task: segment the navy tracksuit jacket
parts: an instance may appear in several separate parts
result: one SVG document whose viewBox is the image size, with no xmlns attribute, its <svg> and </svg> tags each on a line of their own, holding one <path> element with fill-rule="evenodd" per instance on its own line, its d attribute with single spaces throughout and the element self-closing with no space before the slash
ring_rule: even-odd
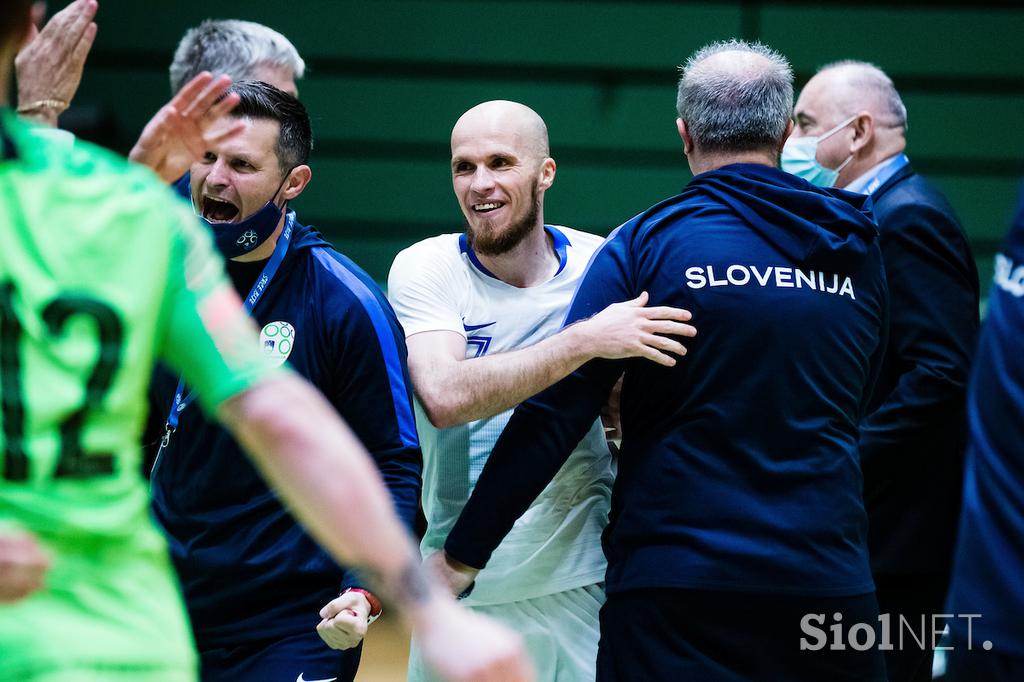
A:
<svg viewBox="0 0 1024 682">
<path fill-rule="evenodd" d="M 445 547 L 453 558 L 481 568 L 507 531 L 556 472 L 597 415 L 619 374 L 626 372 L 621 399 L 623 439 L 609 523 L 603 539 L 609 563 L 606 584 L 608 594 L 639 588 L 680 588 L 803 595 L 854 596 L 874 591 L 866 547 L 867 520 L 861 496 L 862 480 L 858 457 L 858 427 L 884 351 L 888 294 L 875 225 L 862 196 L 819 188 L 768 166 L 736 164 L 696 176 L 682 193 L 654 206 L 617 229 L 595 255 L 566 316 L 567 325 L 648 291 L 651 305 L 672 305 L 690 310 L 699 335 L 685 341 L 689 352 L 671 369 L 640 359 L 621 361 L 595 360 L 518 407 L 500 439 Z"/>
<path fill-rule="evenodd" d="M 152 477 L 154 513 L 167 535 L 200 651 L 272 640 L 306 633 L 315 639 L 320 607 L 360 579 L 340 567 L 307 535 L 276 498 L 231 436 L 193 404 L 181 413 L 180 425 L 157 463 Z M 329 246 L 314 229 L 296 224 L 292 243 L 283 263 L 251 314 L 259 327 L 282 321 L 294 327 L 293 346 L 287 359 L 291 367 L 321 390 L 376 460 L 401 518 L 412 528 L 420 490 L 421 459 L 412 408 L 403 331 L 384 295 L 366 273 Z M 179 377 L 159 368 L 151 389 L 152 413 L 161 420 L 167 416 Z M 228 262 L 228 273 L 244 298 L 264 265 Z"/>
</svg>

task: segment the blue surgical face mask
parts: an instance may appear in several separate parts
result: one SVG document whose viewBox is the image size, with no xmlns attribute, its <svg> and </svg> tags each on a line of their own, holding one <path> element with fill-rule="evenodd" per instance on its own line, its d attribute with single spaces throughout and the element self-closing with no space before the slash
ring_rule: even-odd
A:
<svg viewBox="0 0 1024 682">
<path fill-rule="evenodd" d="M 816 136 L 791 137 L 786 141 L 781 154 L 780 164 L 783 171 L 793 174 L 819 187 L 830 187 L 834 185 L 840 172 L 848 165 L 853 158 L 853 152 L 835 169 L 826 168 L 817 161 L 816 154 L 818 144 L 850 124 L 857 116 L 853 115 L 822 135 Z"/>
<path fill-rule="evenodd" d="M 284 206 L 278 206 L 274 200 L 290 173 L 290 170 L 269 201 L 260 209 L 243 220 L 233 223 L 211 222 L 205 219 L 193 203 L 193 210 L 210 228 L 213 234 L 215 243 L 218 249 L 227 260 L 248 254 L 269 239 L 275 231 L 284 210 Z"/>
</svg>

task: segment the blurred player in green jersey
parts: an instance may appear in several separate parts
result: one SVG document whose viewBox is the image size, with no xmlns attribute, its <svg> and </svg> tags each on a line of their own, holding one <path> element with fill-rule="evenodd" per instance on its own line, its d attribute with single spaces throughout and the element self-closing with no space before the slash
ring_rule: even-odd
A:
<svg viewBox="0 0 1024 682">
<path fill-rule="evenodd" d="M 452 679 L 519 680 L 529 676 L 515 636 L 458 608 L 423 576 L 413 544 L 398 523 L 377 472 L 359 444 L 320 395 L 289 371 L 263 366 L 256 338 L 206 234 L 186 207 L 148 171 L 86 144 L 62 145 L 36 135 L 5 106 L 13 58 L 29 29 L 29 0 L 6 0 L 0 19 L 0 395 L 0 680 L 193 680 L 195 657 L 163 539 L 150 520 L 138 463 L 146 383 L 157 358 L 180 370 L 204 408 L 226 424 L 312 533 L 337 559 L 366 569 L 380 591 L 401 608 L 441 671 Z M 213 124 L 236 100 L 218 98 L 229 82 L 205 74 L 173 102 L 164 122 L 181 135 L 198 135 L 198 148 L 232 132 Z"/>
</svg>

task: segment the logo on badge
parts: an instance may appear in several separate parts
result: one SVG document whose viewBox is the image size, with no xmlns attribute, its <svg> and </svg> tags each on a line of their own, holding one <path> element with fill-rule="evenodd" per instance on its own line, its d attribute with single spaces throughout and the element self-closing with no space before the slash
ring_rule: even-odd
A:
<svg viewBox="0 0 1024 682">
<path fill-rule="evenodd" d="M 295 339 L 295 330 L 291 324 L 281 321 L 275 321 L 265 325 L 260 332 L 260 345 L 265 355 L 276 365 L 283 364 L 290 355 Z"/>
</svg>

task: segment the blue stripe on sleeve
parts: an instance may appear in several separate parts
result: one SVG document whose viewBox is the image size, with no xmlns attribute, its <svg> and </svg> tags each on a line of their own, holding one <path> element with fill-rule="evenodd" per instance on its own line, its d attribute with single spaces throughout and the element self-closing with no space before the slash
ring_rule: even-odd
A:
<svg viewBox="0 0 1024 682">
<path fill-rule="evenodd" d="M 561 326 L 565 327 L 580 289 L 580 286 L 586 278 L 590 270 L 598 256 L 617 236 L 622 227 L 622 224 L 611 232 L 600 246 L 593 253 L 578 281 L 569 305 L 566 310 Z"/>
<path fill-rule="evenodd" d="M 343 283 L 358 299 L 369 316 L 375 330 L 385 363 L 401 440 L 406 447 L 419 448 L 418 437 L 408 391 L 403 370 L 403 366 L 392 329 L 380 303 L 364 282 L 327 253 L 323 248 L 312 248 L 315 258 Z"/>
</svg>

